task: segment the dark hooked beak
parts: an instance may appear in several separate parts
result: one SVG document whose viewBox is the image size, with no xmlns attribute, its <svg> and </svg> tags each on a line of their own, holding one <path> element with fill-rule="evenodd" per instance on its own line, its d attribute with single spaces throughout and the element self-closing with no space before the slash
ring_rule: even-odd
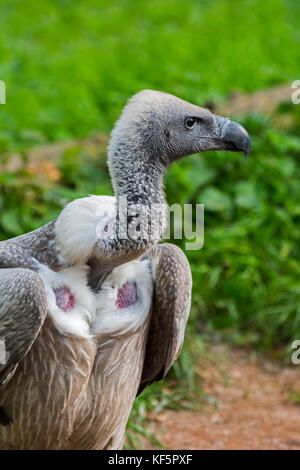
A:
<svg viewBox="0 0 300 470">
<path fill-rule="evenodd" d="M 246 159 L 251 150 L 251 141 L 248 132 L 239 124 L 226 118 L 219 116 L 214 116 L 218 129 L 217 134 L 219 135 L 214 139 L 220 142 L 220 149 L 245 153 L 245 157 Z"/>
</svg>

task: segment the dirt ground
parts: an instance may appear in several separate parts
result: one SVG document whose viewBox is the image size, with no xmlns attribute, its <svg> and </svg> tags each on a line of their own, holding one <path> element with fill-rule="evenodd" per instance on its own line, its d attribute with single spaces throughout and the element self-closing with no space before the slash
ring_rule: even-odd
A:
<svg viewBox="0 0 300 470">
<path fill-rule="evenodd" d="M 259 358 L 244 351 L 229 351 L 223 346 L 213 353 L 213 360 L 207 359 L 201 364 L 200 374 L 204 391 L 216 400 L 214 405 L 205 405 L 205 412 L 193 411 L 169 411 L 152 417 L 149 427 L 155 434 L 166 449 L 300 449 L 300 381 L 300 366 L 294 366 L 283 368 L 271 361 Z"/>
</svg>

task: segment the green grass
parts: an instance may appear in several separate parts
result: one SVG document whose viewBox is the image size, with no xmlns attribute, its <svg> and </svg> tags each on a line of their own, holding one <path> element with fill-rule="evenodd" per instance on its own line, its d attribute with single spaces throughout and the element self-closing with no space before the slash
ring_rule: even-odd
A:
<svg viewBox="0 0 300 470">
<path fill-rule="evenodd" d="M 130 95 L 143 88 L 152 88 L 170 92 L 197 103 L 216 98 L 221 100 L 234 89 L 250 91 L 299 78 L 300 48 L 299 29 L 300 3 L 296 0 L 167 0 L 113 0 L 109 2 L 102 0 L 49 0 L 37 1 L 5 0 L 0 3 L 0 78 L 7 83 L 7 104 L 1 107 L 0 150 L 67 138 L 71 136 L 86 136 L 98 130 L 109 131 L 119 112 Z"/>
<path fill-rule="evenodd" d="M 60 178 L 56 183 L 46 183 L 28 168 L 25 150 L 35 145 L 77 137 L 87 137 L 99 131 L 108 132 L 129 96 L 145 87 L 170 92 L 200 105 L 212 100 L 221 102 L 234 90 L 254 91 L 280 83 L 300 79 L 300 2 L 296 0 L 154 0 L 113 0 L 109 2 L 102 0 L 49 0 L 37 1 L 5 0 L 0 3 L 0 77 L 7 85 L 7 104 L 0 107 L 0 164 L 5 153 L 17 150 L 23 154 L 24 166 L 17 172 L 0 174 L 0 240 L 32 230 L 53 218 L 69 200 L 92 193 L 111 194 L 111 188 L 103 155 L 96 157 L 78 145 L 65 152 L 59 164 Z M 136 446 L 136 431 L 144 434 L 143 421 L 148 411 L 156 411 L 162 407 L 197 406 L 205 400 L 194 375 L 194 365 L 201 360 L 201 338 L 228 341 L 272 350 L 289 346 L 293 339 L 300 339 L 300 316 L 299 209 L 300 105 L 280 108 L 275 122 L 262 116 L 249 116 L 243 121 L 253 139 L 253 152 L 246 162 L 239 154 L 207 153 L 187 158 L 173 166 L 166 175 L 166 192 L 169 203 L 205 203 L 205 242 L 203 250 L 187 253 L 192 267 L 194 284 L 192 309 L 185 347 L 170 376 L 171 393 L 159 384 L 144 392 L 136 402 L 128 429 L 128 447 Z M 287 114 L 291 122 L 287 129 L 279 124 Z"/>
</svg>

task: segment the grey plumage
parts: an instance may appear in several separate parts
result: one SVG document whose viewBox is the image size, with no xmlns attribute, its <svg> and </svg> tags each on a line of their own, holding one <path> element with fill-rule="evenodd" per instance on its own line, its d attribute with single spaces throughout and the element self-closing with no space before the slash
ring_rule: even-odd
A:
<svg viewBox="0 0 300 470">
<path fill-rule="evenodd" d="M 5 338 L 5 347 L 10 353 L 6 364 L 0 364 L 0 384 L 5 384 L 29 350 L 36 338 L 46 317 L 47 309 L 46 295 L 42 281 L 36 273 L 28 269 L 18 268 L 14 269 L 0 269 L 0 296 L 1 300 L 0 307 L 0 338 Z"/>
<path fill-rule="evenodd" d="M 163 378 L 180 352 L 189 311 L 192 280 L 188 263 L 181 249 L 169 244 L 157 245 L 164 228 L 164 217 L 153 215 L 154 234 L 147 232 L 136 239 L 119 235 L 123 226 L 120 199 L 126 196 L 129 205 L 138 204 L 149 209 L 156 204 L 163 207 L 166 203 L 163 192 L 163 173 L 172 162 L 188 154 L 211 149 L 250 152 L 250 139 L 245 130 L 237 124 L 167 94 L 146 90 L 133 97 L 126 106 L 112 133 L 108 154 L 108 162 L 116 199 L 93 197 L 75 201 L 66 207 L 57 219 L 31 233 L 0 243 L 0 337 L 4 336 L 10 359 L 0 369 L 0 448 L 71 449 L 105 449 L 122 447 L 125 427 L 135 396 L 154 381 Z M 116 229 L 116 237 L 102 236 L 112 222 Z M 104 216 L 97 213 L 107 203 L 110 213 Z M 97 225 L 103 220 L 107 223 L 101 234 L 97 233 Z M 128 213 L 126 222 L 131 222 L 134 217 Z"/>
<path fill-rule="evenodd" d="M 151 250 L 149 254 L 150 259 L 156 259 L 157 263 L 156 286 L 154 294 L 153 309 L 147 342 L 144 364 L 138 393 L 155 381 L 160 380 L 165 377 L 170 368 L 180 352 L 183 342 L 185 327 L 187 322 L 190 309 L 191 298 L 192 278 L 188 261 L 182 251 L 174 245 L 166 244 L 162 244 Z"/>
</svg>

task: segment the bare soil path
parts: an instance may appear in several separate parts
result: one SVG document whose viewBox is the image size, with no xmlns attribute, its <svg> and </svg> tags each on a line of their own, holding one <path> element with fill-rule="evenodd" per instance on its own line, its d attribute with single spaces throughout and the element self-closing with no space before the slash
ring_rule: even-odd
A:
<svg viewBox="0 0 300 470">
<path fill-rule="evenodd" d="M 199 366 L 204 391 L 216 399 L 216 405 L 205 406 L 205 412 L 191 411 L 169 411 L 157 416 L 153 416 L 149 426 L 166 449 L 300 449 L 300 366 L 282 367 L 271 361 L 252 356 L 244 351 L 229 351 L 223 346 L 213 353 L 214 361 L 207 359 Z"/>
</svg>

